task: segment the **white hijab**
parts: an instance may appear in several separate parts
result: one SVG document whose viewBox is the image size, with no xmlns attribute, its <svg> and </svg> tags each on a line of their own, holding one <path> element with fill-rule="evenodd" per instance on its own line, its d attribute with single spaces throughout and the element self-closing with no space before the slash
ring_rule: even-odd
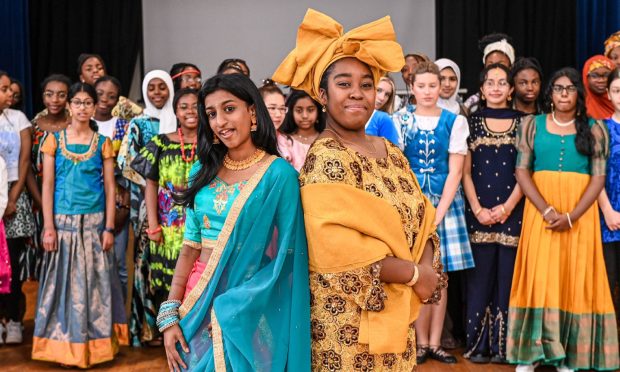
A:
<svg viewBox="0 0 620 372">
<path fill-rule="evenodd" d="M 143 80 L 142 91 L 146 107 L 144 110 L 144 114 L 159 119 L 159 134 L 165 134 L 175 132 L 177 128 L 177 120 L 173 109 L 174 89 L 172 80 L 169 74 L 162 70 L 153 70 L 146 74 Z M 147 94 L 149 81 L 159 77 L 167 86 L 169 91 L 169 98 L 161 109 L 157 109 L 150 101 Z"/>
<path fill-rule="evenodd" d="M 457 85 L 455 91 L 452 96 L 446 99 L 440 97 L 437 103 L 438 106 L 453 113 L 458 115 L 461 109 L 457 98 L 460 86 L 461 78 L 460 70 L 457 64 L 451 60 L 446 58 L 442 58 L 435 61 L 435 63 L 441 71 L 446 68 L 451 68 L 454 72 L 456 76 L 457 80 Z"/>
</svg>

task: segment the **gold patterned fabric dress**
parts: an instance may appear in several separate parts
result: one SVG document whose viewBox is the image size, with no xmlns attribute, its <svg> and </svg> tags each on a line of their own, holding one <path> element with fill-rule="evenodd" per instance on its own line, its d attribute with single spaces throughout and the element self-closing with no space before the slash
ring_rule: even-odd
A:
<svg viewBox="0 0 620 372">
<path fill-rule="evenodd" d="M 386 141 L 387 158 L 369 158 L 344 146 L 333 138 L 324 138 L 316 141 L 310 149 L 300 176 L 300 180 L 309 248 L 311 301 L 312 369 L 318 371 L 410 371 L 415 369 L 415 332 L 413 324 L 421 303 L 411 288 L 403 284 L 384 284 L 379 279 L 381 259 L 389 255 L 403 258 L 398 251 L 408 253 L 411 260 L 418 261 L 427 240 L 431 239 L 434 249 L 433 267 L 441 273 L 438 235 L 431 226 L 434 209 L 422 193 L 406 159 L 398 148 Z M 439 289 L 446 284 L 442 279 L 430 302 L 438 300 Z M 396 240 L 403 246 L 394 249 Z"/>
</svg>

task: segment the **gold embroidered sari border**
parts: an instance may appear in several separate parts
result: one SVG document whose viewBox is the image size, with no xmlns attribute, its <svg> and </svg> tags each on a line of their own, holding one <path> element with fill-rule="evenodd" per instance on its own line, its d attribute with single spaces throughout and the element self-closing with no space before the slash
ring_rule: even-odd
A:
<svg viewBox="0 0 620 372">
<path fill-rule="evenodd" d="M 222 332 L 214 310 L 212 307 L 211 312 L 211 321 L 213 341 L 213 346 L 214 366 L 216 372 L 226 372 L 226 366 L 224 349 Z"/>
<path fill-rule="evenodd" d="M 233 230 L 242 209 L 249 197 L 252 193 L 273 161 L 278 157 L 272 155 L 268 160 L 263 163 L 254 175 L 250 178 L 245 186 L 234 201 L 232 206 L 210 256 L 205 269 L 195 286 L 183 302 L 179 309 L 179 313 L 181 318 L 186 316 L 196 303 L 209 283 L 218 265 L 229 238 Z"/>
</svg>

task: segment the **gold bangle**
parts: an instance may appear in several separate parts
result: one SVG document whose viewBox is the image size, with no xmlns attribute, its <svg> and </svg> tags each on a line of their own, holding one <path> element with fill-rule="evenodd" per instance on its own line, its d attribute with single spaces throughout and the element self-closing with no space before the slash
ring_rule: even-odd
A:
<svg viewBox="0 0 620 372">
<path fill-rule="evenodd" d="M 506 208 L 505 210 L 504 204 L 501 204 L 500 207 L 503 215 L 507 215 Z"/>
<path fill-rule="evenodd" d="M 480 214 L 483 209 L 482 207 L 478 207 L 480 208 L 478 209 L 474 212 L 475 217 L 476 217 Z"/>
<path fill-rule="evenodd" d="M 571 222 L 570 214 L 567 212 L 566 214 L 570 229 L 574 228 L 573 227 L 572 220 Z"/>
<path fill-rule="evenodd" d="M 406 285 L 411 287 L 415 285 L 417 282 L 419 278 L 419 272 L 418 267 L 415 263 L 414 266 L 414 272 L 412 277 L 410 281 L 406 283 Z"/>
<path fill-rule="evenodd" d="M 555 211 L 555 208 L 552 206 L 548 206 L 542 214 L 543 220 L 549 212 L 554 211 Z"/>
</svg>

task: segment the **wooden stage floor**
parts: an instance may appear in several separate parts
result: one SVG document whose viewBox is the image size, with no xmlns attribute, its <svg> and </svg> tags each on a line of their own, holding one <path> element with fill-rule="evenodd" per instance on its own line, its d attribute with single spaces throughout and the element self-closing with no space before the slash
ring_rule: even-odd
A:
<svg viewBox="0 0 620 372">
<path fill-rule="evenodd" d="M 4 372 L 49 371 L 66 371 L 71 369 L 62 368 L 57 364 L 34 361 L 30 358 L 33 327 L 34 303 L 36 299 L 37 284 L 28 282 L 24 284 L 24 291 L 27 297 L 27 307 L 24 336 L 24 344 L 17 346 L 10 346 L 4 345 L 0 346 L 0 370 Z M 122 347 L 121 351 L 113 361 L 96 366 L 92 369 L 98 371 L 141 371 L 150 372 L 167 370 L 167 365 L 163 348 L 140 348 Z M 453 365 L 448 365 L 433 361 L 428 362 L 418 367 L 418 372 L 502 372 L 515 371 L 513 366 L 503 366 L 491 364 L 483 365 L 478 365 L 465 360 L 460 356 L 463 351 L 457 351 L 459 362 Z M 555 371 L 555 368 L 538 368 L 537 371 Z"/>
</svg>

